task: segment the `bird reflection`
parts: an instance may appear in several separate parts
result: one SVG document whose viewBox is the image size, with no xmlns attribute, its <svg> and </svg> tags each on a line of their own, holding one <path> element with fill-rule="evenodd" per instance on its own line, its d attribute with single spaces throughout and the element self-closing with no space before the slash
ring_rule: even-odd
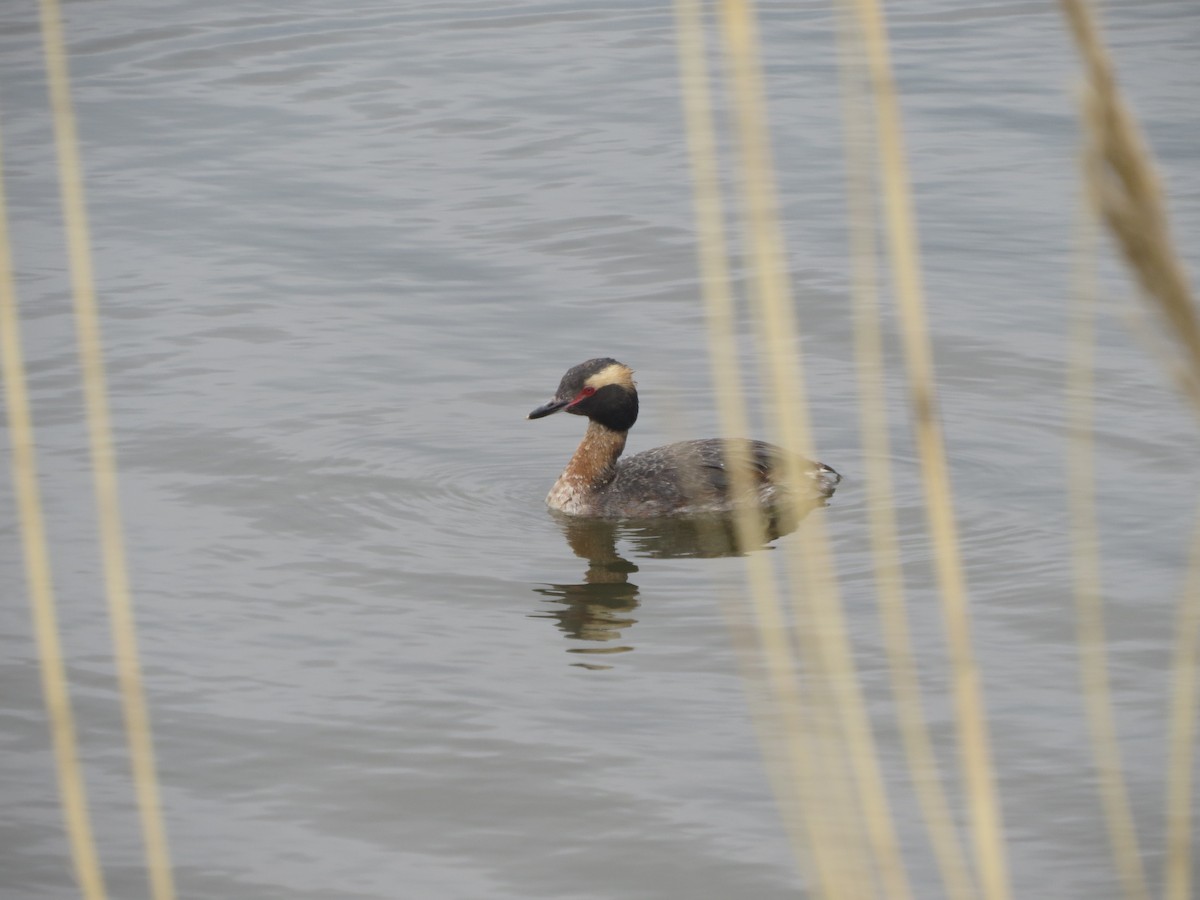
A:
<svg viewBox="0 0 1200 900">
<path fill-rule="evenodd" d="M 538 613 L 538 617 L 552 618 L 569 639 L 605 645 L 620 640 L 622 630 L 637 623 L 629 614 L 638 607 L 639 586 L 629 581 L 629 575 L 638 571 L 637 566 L 620 556 L 616 549 L 618 522 L 604 520 L 581 519 L 555 515 L 574 554 L 589 562 L 581 584 L 551 584 L 535 588 L 535 592 L 546 596 L 557 608 Z M 567 652 L 582 654 L 606 654 L 628 652 L 634 648 L 612 643 L 608 646 L 570 647 Z M 576 664 L 587 668 L 602 669 L 611 667 L 582 661 Z"/>
<path fill-rule="evenodd" d="M 542 585 L 533 589 L 554 607 L 534 613 L 536 617 L 553 619 L 568 639 L 586 644 L 569 648 L 567 652 L 592 656 L 629 652 L 634 649 L 622 635 L 638 621 L 632 614 L 639 605 L 639 586 L 628 579 L 640 569 L 618 551 L 618 542 L 626 542 L 632 556 L 650 559 L 709 558 L 739 555 L 762 549 L 781 536 L 791 533 L 811 510 L 826 504 L 820 499 L 772 512 L 766 518 L 763 539 L 752 546 L 741 546 L 732 516 L 714 516 L 620 521 L 574 517 L 554 514 L 573 553 L 588 563 L 582 583 Z M 575 662 L 584 668 L 601 669 L 612 668 L 595 660 Z"/>
</svg>

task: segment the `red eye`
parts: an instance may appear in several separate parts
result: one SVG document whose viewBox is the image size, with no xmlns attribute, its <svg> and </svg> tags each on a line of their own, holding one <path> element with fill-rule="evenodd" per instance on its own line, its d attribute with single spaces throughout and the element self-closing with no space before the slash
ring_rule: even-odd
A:
<svg viewBox="0 0 1200 900">
<path fill-rule="evenodd" d="M 588 386 L 583 388 L 579 395 L 582 397 L 589 397 L 595 394 L 596 390 L 594 387 Z"/>
</svg>

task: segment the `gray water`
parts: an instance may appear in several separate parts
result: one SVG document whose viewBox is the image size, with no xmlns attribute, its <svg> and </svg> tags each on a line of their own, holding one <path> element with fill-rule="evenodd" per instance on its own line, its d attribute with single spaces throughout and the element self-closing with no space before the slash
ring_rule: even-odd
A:
<svg viewBox="0 0 1200 900">
<path fill-rule="evenodd" d="M 578 419 L 523 420 L 573 363 L 611 354 L 637 369 L 644 407 L 631 449 L 715 432 L 669 5 L 637 3 L 109 3 L 65 7 L 132 574 L 168 826 L 181 896 L 199 898 L 787 898 L 804 892 L 765 777 L 721 600 L 741 585 L 743 562 L 629 531 L 580 537 L 546 514 L 542 498 L 579 437 Z M 1076 186 L 1075 56 L 1054 3 L 893 3 L 891 37 L 904 105 L 947 436 L 1017 897 L 1116 898 L 1078 688 L 1065 513 L 1064 367 Z M 101 587 L 79 380 L 35 7 L 9 3 L 0 16 L 0 127 L 53 563 L 92 811 L 113 897 L 146 896 Z M 822 519 L 831 531 L 871 712 L 918 897 L 941 895 L 896 734 L 871 585 L 853 367 L 834 24 L 828 5 L 763 3 L 761 12 L 782 206 L 821 457 L 847 477 Z M 1171 618 L 1199 487 L 1195 423 L 1123 320 L 1132 293 L 1117 265 L 1106 264 L 1098 365 L 1100 504 L 1116 710 L 1141 839 L 1154 880 L 1160 871 Z M 1 886 L 4 900 L 73 897 L 8 483 L 0 480 Z M 1111 4 L 1106 22 L 1121 76 L 1160 160 L 1179 242 L 1195 271 L 1200 243 L 1200 12 L 1183 0 Z M 914 628 L 938 751 L 950 776 L 955 762 L 943 639 L 900 384 L 892 384 L 898 500 Z"/>
</svg>

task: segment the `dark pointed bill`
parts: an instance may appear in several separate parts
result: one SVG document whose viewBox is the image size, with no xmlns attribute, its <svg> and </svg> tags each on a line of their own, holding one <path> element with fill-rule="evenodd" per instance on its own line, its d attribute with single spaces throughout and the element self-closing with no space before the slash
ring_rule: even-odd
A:
<svg viewBox="0 0 1200 900">
<path fill-rule="evenodd" d="M 572 401 L 555 398 L 549 402 L 536 408 L 528 414 L 527 418 L 532 420 L 544 417 L 552 414 L 566 407 Z"/>
</svg>

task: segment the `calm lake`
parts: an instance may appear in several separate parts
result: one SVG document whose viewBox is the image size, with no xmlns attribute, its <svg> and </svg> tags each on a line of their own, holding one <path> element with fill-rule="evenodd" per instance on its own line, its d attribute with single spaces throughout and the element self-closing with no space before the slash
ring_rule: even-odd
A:
<svg viewBox="0 0 1200 900">
<path fill-rule="evenodd" d="M 179 895 L 190 898 L 420 900 L 711 900 L 803 897 L 806 891 L 765 774 L 727 617 L 748 622 L 743 560 L 633 529 L 571 529 L 548 514 L 542 500 L 583 432 L 580 419 L 524 420 L 576 362 L 611 355 L 636 369 L 643 408 L 629 450 L 718 433 L 699 284 L 671 5 L 617 0 L 410 3 L 67 2 L 65 11 L 140 644 Z M 1120 896 L 1099 804 L 1079 684 L 1066 507 L 1065 358 L 1078 204 L 1077 57 L 1055 3 L 890 3 L 892 50 L 903 106 L 947 439 L 1016 897 L 1092 900 Z M 77 354 L 36 5 L 7 3 L 0 21 L 0 137 L 54 576 L 91 809 L 111 897 L 148 896 L 102 587 Z M 850 302 L 842 123 L 831 4 L 767 2 L 759 5 L 780 196 L 819 451 L 846 479 L 821 518 L 830 531 L 867 700 L 917 898 L 939 898 L 941 885 L 905 767 L 883 654 L 869 551 Z M 1097 364 L 1097 466 L 1114 701 L 1140 841 L 1155 885 L 1161 875 L 1169 666 L 1173 624 L 1200 487 L 1196 421 L 1126 320 L 1136 298 L 1105 244 Z M 59 805 L 7 464 L 0 482 L 0 892 L 6 900 L 76 897 Z M 1200 6 L 1159 1 L 1105 3 L 1105 23 L 1122 81 L 1159 159 L 1178 241 L 1194 273 L 1200 265 Z M 944 635 L 900 378 L 889 382 L 902 549 L 928 714 L 946 779 L 960 801 Z M 760 406 L 751 411 L 761 438 L 772 432 Z"/>
</svg>

